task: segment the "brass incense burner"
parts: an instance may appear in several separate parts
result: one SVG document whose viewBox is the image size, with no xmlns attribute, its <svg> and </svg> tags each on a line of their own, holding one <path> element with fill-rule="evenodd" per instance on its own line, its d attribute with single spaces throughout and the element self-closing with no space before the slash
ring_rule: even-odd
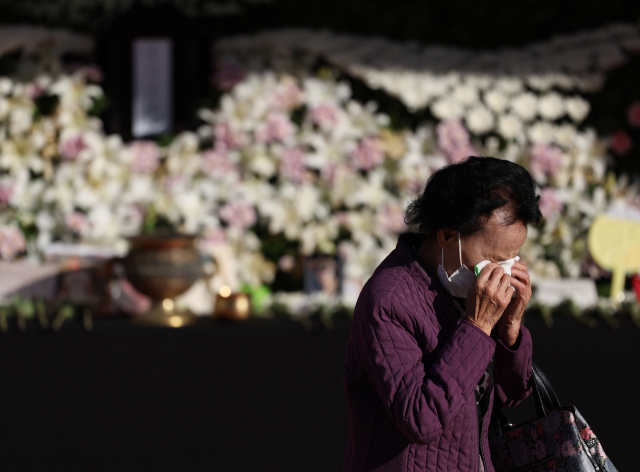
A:
<svg viewBox="0 0 640 472">
<path fill-rule="evenodd" d="M 153 304 L 148 312 L 135 318 L 138 323 L 161 326 L 179 327 L 193 323 L 195 319 L 194 315 L 176 309 L 174 298 L 188 290 L 203 274 L 199 251 L 194 244 L 195 236 L 174 235 L 176 236 L 138 236 L 129 238 L 130 250 L 124 261 L 124 266 L 127 277 L 133 286 L 142 293 L 152 298 Z"/>
</svg>

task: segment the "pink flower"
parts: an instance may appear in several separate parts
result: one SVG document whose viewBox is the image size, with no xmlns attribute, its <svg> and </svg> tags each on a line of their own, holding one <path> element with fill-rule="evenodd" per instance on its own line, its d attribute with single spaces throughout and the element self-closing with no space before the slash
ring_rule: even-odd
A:
<svg viewBox="0 0 640 472">
<path fill-rule="evenodd" d="M 151 141 L 139 140 L 134 142 L 129 146 L 132 153 L 131 170 L 136 173 L 151 173 L 157 170 L 160 164 L 160 152 L 157 144 Z"/>
<path fill-rule="evenodd" d="M 31 100 L 35 100 L 44 95 L 45 93 L 45 89 L 43 88 L 38 84 L 34 82 L 35 83 L 30 83 L 27 87 L 27 93 L 29 97 Z"/>
<path fill-rule="evenodd" d="M 97 64 L 93 64 L 83 65 L 79 63 L 73 63 L 68 68 L 69 72 L 83 76 L 87 80 L 96 83 L 102 82 L 104 77 L 103 73 L 101 69 Z"/>
<path fill-rule="evenodd" d="M 289 78 L 285 78 L 278 86 L 272 102 L 274 108 L 281 111 L 289 111 L 295 109 L 303 102 L 304 94 L 294 79 Z"/>
<path fill-rule="evenodd" d="M 561 446 L 562 455 L 565 457 L 569 457 L 576 454 L 577 453 L 571 441 L 564 441 Z"/>
<path fill-rule="evenodd" d="M 297 183 L 303 183 L 305 176 L 306 168 L 304 164 L 304 153 L 298 148 L 290 148 L 284 150 L 281 155 L 280 171 L 283 176 Z"/>
<path fill-rule="evenodd" d="M 65 222 L 66 226 L 76 234 L 81 235 L 85 233 L 89 226 L 89 222 L 87 218 L 83 213 L 79 212 L 73 212 L 66 217 Z"/>
<path fill-rule="evenodd" d="M 185 176 L 179 175 L 170 175 L 161 180 L 161 186 L 165 191 L 172 192 L 178 189 L 186 184 L 187 180 Z"/>
<path fill-rule="evenodd" d="M 294 125 L 286 115 L 280 112 L 270 112 L 264 123 L 259 126 L 256 131 L 256 141 L 263 143 L 269 143 L 277 141 L 285 141 L 292 137 L 295 131 Z"/>
<path fill-rule="evenodd" d="M 590 439 L 590 438 L 593 434 L 592 430 L 587 426 L 586 427 L 579 429 L 580 434 L 583 439 L 586 440 Z"/>
<path fill-rule="evenodd" d="M 257 215 L 255 210 L 252 206 L 241 200 L 237 200 L 228 203 L 221 208 L 219 212 L 219 216 L 223 221 L 231 226 L 237 227 L 243 229 L 251 228 L 257 221 Z"/>
<path fill-rule="evenodd" d="M 335 162 L 330 162 L 321 169 L 320 172 L 321 178 L 326 181 L 333 186 L 339 168 L 338 164 L 334 163 Z"/>
<path fill-rule="evenodd" d="M 87 146 L 84 141 L 81 135 L 76 135 L 65 139 L 60 142 L 59 147 L 59 151 L 61 155 L 64 159 L 68 161 L 76 159 L 82 150 L 84 150 Z"/>
<path fill-rule="evenodd" d="M 243 143 L 241 137 L 234 133 L 230 126 L 228 122 L 224 122 L 215 125 L 214 128 L 215 144 L 217 148 L 222 146 L 226 149 L 237 149 L 242 147 Z"/>
<path fill-rule="evenodd" d="M 546 456 L 546 446 L 544 442 L 540 441 L 536 441 L 535 446 L 535 447 L 532 452 L 534 456 L 538 459 L 544 459 Z"/>
<path fill-rule="evenodd" d="M 600 443 L 598 442 L 596 446 L 596 450 L 598 455 L 604 459 L 608 458 L 607 457 Z"/>
<path fill-rule="evenodd" d="M 634 102 L 629 106 L 627 114 L 629 124 L 634 127 L 640 127 L 640 102 Z"/>
<path fill-rule="evenodd" d="M 378 140 L 372 137 L 368 137 L 363 139 L 355 150 L 350 154 L 356 167 L 363 170 L 370 170 L 381 164 L 384 160 L 385 156 L 379 145 Z"/>
<path fill-rule="evenodd" d="M 237 166 L 230 160 L 228 155 L 223 150 L 211 149 L 206 151 L 202 154 L 201 165 L 201 170 L 210 177 L 225 179 L 236 181 L 239 177 Z"/>
<path fill-rule="evenodd" d="M 17 255 L 26 250 L 26 241 L 22 232 L 19 228 L 12 226 L 0 227 L 0 256 L 3 260 L 12 261 Z"/>
<path fill-rule="evenodd" d="M 563 155 L 561 150 L 555 146 L 539 143 L 533 146 L 531 156 L 531 169 L 534 174 L 543 175 L 553 178 L 558 174 L 561 168 L 561 163 Z"/>
<path fill-rule="evenodd" d="M 399 234 L 407 230 L 404 220 L 404 212 L 402 208 L 397 205 L 387 204 L 382 207 L 377 213 L 376 218 L 378 225 L 387 231 L 392 233 Z"/>
<path fill-rule="evenodd" d="M 103 81 L 104 76 L 102 71 L 100 67 L 96 64 L 91 64 L 86 66 L 82 67 L 78 70 L 87 80 L 95 83 L 99 83 Z"/>
<path fill-rule="evenodd" d="M 623 130 L 615 131 L 611 136 L 609 145 L 611 150 L 615 153 L 619 155 L 623 155 L 630 151 L 633 146 L 633 141 L 631 137 Z"/>
<path fill-rule="evenodd" d="M 336 212 L 334 215 L 335 220 L 338 224 L 342 226 L 347 227 L 349 223 L 349 214 L 343 211 L 339 211 L 341 212 Z"/>
<path fill-rule="evenodd" d="M 295 268 L 296 262 L 295 258 L 292 256 L 288 254 L 286 254 L 281 257 L 278 262 L 278 266 L 282 272 L 290 272 Z"/>
<path fill-rule="evenodd" d="M 238 61 L 234 57 L 226 55 L 222 57 L 217 61 L 215 74 L 213 78 L 214 85 L 223 90 L 229 90 L 235 86 L 235 85 L 243 80 L 244 76 L 244 72 Z"/>
<path fill-rule="evenodd" d="M 437 127 L 438 144 L 441 150 L 448 159 L 450 163 L 456 163 L 476 154 L 476 152 L 470 142 L 470 135 L 460 120 L 448 120 L 440 123 Z"/>
<path fill-rule="evenodd" d="M 564 206 L 558 197 L 557 193 L 552 187 L 547 187 L 541 190 L 540 195 L 539 207 L 542 214 L 545 219 L 548 219 L 560 213 L 564 208 Z"/>
<path fill-rule="evenodd" d="M 14 188 L 14 184 L 9 182 L 4 183 L 0 182 L 0 208 L 4 207 L 9 204 L 11 198 L 13 193 Z"/>
<path fill-rule="evenodd" d="M 223 228 L 210 228 L 204 232 L 200 240 L 200 249 L 205 252 L 209 252 L 210 249 L 214 247 L 227 242 L 227 236 Z"/>
<path fill-rule="evenodd" d="M 336 106 L 331 104 L 321 104 L 313 109 L 311 112 L 311 117 L 314 123 L 315 123 L 321 128 L 326 130 L 331 128 L 337 125 L 338 121 L 338 110 Z"/>
</svg>

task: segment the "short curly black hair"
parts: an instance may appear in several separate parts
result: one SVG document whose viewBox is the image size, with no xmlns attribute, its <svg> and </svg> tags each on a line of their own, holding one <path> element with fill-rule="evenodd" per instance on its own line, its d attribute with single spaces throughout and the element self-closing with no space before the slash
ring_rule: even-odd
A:
<svg viewBox="0 0 640 472">
<path fill-rule="evenodd" d="M 519 221 L 526 225 L 539 223 L 542 217 L 539 207 L 539 201 L 534 182 L 527 170 L 521 166 L 510 161 L 491 157 L 479 157 L 471 156 L 467 160 L 441 168 L 430 177 L 423 193 L 413 200 L 408 206 L 405 213 L 405 222 L 412 230 L 431 236 L 440 228 L 454 229 L 465 235 L 473 234 L 481 230 L 496 209 L 506 207 L 508 218 L 505 224 L 512 224 Z"/>
</svg>

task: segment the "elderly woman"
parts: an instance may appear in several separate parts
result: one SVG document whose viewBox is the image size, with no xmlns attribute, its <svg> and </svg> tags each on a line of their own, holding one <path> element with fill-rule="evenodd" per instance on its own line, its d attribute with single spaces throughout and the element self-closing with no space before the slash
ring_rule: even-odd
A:
<svg viewBox="0 0 640 472">
<path fill-rule="evenodd" d="M 513 162 L 491 158 L 471 157 L 465 161 L 443 168 L 432 175 L 424 191 L 407 209 L 405 221 L 418 232 L 401 235 L 394 251 L 381 263 L 363 289 L 357 303 L 347 348 L 344 380 L 349 410 L 349 434 L 344 467 L 345 472 L 381 471 L 398 472 L 439 471 L 493 471 L 488 446 L 487 432 L 493 407 L 513 407 L 530 394 L 532 340 L 521 319 L 532 293 L 526 266 L 518 260 L 517 255 L 527 236 L 527 225 L 541 219 L 534 183 L 526 170 Z"/>
</svg>

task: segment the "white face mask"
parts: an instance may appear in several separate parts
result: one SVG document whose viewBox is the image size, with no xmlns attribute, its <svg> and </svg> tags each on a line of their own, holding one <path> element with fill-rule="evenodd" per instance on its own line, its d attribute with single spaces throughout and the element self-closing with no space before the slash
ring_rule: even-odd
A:
<svg viewBox="0 0 640 472">
<path fill-rule="evenodd" d="M 463 264 L 462 265 L 461 252 L 460 232 L 459 235 L 459 249 L 460 267 L 449 277 L 444 266 L 444 249 L 442 248 L 441 256 L 442 261 L 438 268 L 438 276 L 441 283 L 448 292 L 455 297 L 462 298 L 466 298 L 469 290 L 475 282 L 477 277 L 485 266 L 492 261 L 485 260 L 474 266 L 474 271 L 472 271 Z M 511 269 L 513 265 L 519 258 L 517 255 L 515 258 L 509 259 L 498 263 L 504 270 L 506 274 L 511 275 Z"/>
</svg>

